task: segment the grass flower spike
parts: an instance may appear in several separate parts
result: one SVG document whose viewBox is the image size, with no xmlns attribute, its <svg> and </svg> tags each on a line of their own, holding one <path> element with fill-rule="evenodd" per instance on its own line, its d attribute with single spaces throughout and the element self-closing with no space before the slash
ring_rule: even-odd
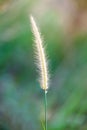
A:
<svg viewBox="0 0 87 130">
<path fill-rule="evenodd" d="M 44 97 L 45 101 L 45 130 L 47 130 L 47 97 L 48 83 L 49 79 L 48 70 L 48 66 L 45 52 L 43 44 L 43 40 L 42 39 L 39 31 L 35 21 L 33 17 L 31 15 L 30 19 L 32 27 L 33 34 L 35 39 L 36 56 L 37 65 L 39 70 L 40 76 L 40 85 L 41 87 L 44 91 L 44 95 L 45 99 Z"/>
<path fill-rule="evenodd" d="M 32 24 L 32 29 L 35 40 L 36 55 L 36 59 L 38 68 L 39 69 L 40 77 L 40 84 L 42 89 L 46 91 L 45 92 L 47 91 L 48 87 L 48 78 L 49 80 L 48 75 L 48 68 L 47 61 L 44 49 L 43 42 L 42 38 L 41 37 L 40 33 L 38 29 L 35 21 L 33 17 L 31 16 L 30 15 L 31 26 Z"/>
</svg>

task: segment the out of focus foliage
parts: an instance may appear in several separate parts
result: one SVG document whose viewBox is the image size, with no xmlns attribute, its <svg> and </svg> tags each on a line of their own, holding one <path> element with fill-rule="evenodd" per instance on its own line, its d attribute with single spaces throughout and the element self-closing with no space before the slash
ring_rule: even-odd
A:
<svg viewBox="0 0 87 130">
<path fill-rule="evenodd" d="M 39 84 L 37 80 L 38 76 L 34 62 L 34 56 L 33 39 L 30 27 L 29 14 L 33 13 L 35 17 L 36 17 L 42 33 L 44 36 L 44 40 L 47 46 L 46 45 L 47 52 L 49 56 L 50 61 L 49 62 L 49 67 L 51 75 L 51 79 L 50 88 L 48 92 L 48 130 L 87 130 L 87 43 L 86 24 L 83 25 L 86 15 L 86 9 L 85 12 L 80 8 L 83 13 L 79 12 L 72 16 L 72 24 L 70 18 L 69 20 L 69 16 L 67 17 L 67 13 L 63 15 L 63 11 L 61 10 L 60 12 L 56 9 L 58 4 L 56 0 L 49 2 L 49 0 L 43 2 L 38 0 L 37 2 L 32 0 L 0 0 L 0 130 L 42 130 L 41 122 L 44 121 L 44 96 L 43 98 L 44 92 L 40 88 Z M 68 19 L 61 23 L 61 17 Z M 84 18 L 79 25 L 78 19 L 81 20 L 81 17 Z M 66 3 L 70 3 L 71 0 L 67 0 Z M 70 26 L 66 25 L 68 20 Z M 58 3 L 61 4 L 61 9 L 62 9 L 62 3 Z M 63 7 L 67 7 L 64 4 Z M 82 17 L 84 13 L 85 17 Z M 70 8 L 72 7 L 68 4 Z"/>
</svg>

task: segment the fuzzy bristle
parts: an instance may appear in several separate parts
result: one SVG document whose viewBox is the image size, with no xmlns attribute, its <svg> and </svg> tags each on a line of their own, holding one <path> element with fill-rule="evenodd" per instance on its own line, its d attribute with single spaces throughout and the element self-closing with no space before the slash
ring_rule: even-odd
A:
<svg viewBox="0 0 87 130">
<path fill-rule="evenodd" d="M 42 39 L 39 31 L 35 21 L 33 17 L 34 16 L 30 16 L 31 26 L 32 24 L 32 29 L 35 40 L 35 46 L 36 50 L 35 48 L 36 52 L 35 51 L 36 55 L 37 66 L 39 70 L 40 76 L 40 82 L 41 88 L 45 90 L 46 92 L 48 88 L 48 80 L 49 82 L 48 73 L 48 66 L 45 52 L 43 44 L 43 40 Z"/>
</svg>

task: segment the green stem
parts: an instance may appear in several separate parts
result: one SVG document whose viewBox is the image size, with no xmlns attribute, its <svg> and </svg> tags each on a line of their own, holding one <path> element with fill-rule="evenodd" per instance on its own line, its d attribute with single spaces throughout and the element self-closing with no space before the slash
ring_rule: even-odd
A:
<svg viewBox="0 0 87 130">
<path fill-rule="evenodd" d="M 47 91 L 45 91 L 45 130 L 47 130 Z"/>
</svg>

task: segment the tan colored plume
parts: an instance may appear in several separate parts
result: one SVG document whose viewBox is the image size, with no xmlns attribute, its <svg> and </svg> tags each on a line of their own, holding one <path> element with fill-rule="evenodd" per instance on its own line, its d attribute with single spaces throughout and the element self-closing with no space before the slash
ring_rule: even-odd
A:
<svg viewBox="0 0 87 130">
<path fill-rule="evenodd" d="M 49 80 L 48 75 L 48 66 L 46 57 L 43 44 L 43 41 L 40 34 L 39 30 L 33 17 L 34 16 L 30 16 L 31 26 L 32 24 L 32 29 L 35 40 L 35 44 L 36 52 L 35 51 L 36 55 L 36 58 L 37 66 L 39 70 L 40 76 L 40 84 L 42 89 L 46 91 L 47 91 L 48 87 L 48 78 Z"/>
</svg>

